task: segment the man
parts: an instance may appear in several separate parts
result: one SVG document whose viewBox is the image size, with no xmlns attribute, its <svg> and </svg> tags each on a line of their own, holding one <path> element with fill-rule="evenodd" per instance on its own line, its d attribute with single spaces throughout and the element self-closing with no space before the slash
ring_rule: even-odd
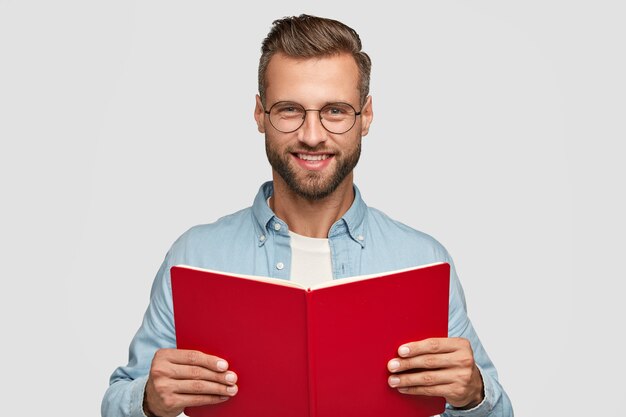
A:
<svg viewBox="0 0 626 417">
<path fill-rule="evenodd" d="M 512 416 L 511 403 L 500 385 L 495 371 L 467 317 L 463 293 L 450 257 L 442 246 L 429 236 L 411 229 L 366 206 L 353 182 L 353 169 L 359 160 L 362 136 L 366 136 L 373 117 L 372 99 L 369 95 L 370 58 L 361 50 L 361 42 L 356 32 L 338 21 L 303 15 L 276 21 L 263 43 L 259 71 L 259 88 L 254 115 L 259 131 L 265 135 L 267 156 L 272 167 L 273 181 L 262 186 L 252 206 L 210 224 L 191 228 L 174 243 L 156 276 L 151 293 L 151 300 L 142 325 L 131 344 L 129 364 L 115 371 L 101 407 L 104 416 L 177 416 L 185 407 L 214 404 L 228 400 L 237 393 L 237 374 L 229 369 L 227 359 L 199 352 L 176 349 L 169 270 L 172 265 L 183 264 L 228 272 L 288 279 L 296 277 L 308 286 L 316 281 L 383 272 L 441 261 L 452 264 L 448 337 L 409 342 L 398 347 L 398 357 L 388 359 L 389 383 L 401 395 L 441 396 L 447 398 L 446 415 L 489 416 Z"/>
</svg>

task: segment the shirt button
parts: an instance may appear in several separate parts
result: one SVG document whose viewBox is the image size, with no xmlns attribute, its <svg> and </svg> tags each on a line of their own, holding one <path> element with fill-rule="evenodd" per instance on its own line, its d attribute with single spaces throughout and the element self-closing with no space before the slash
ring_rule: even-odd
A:
<svg viewBox="0 0 626 417">
<path fill-rule="evenodd" d="M 362 235 L 358 235 L 357 238 L 359 241 L 363 241 L 364 240 L 364 236 Z"/>
<path fill-rule="evenodd" d="M 279 223 L 274 223 L 274 228 L 277 232 L 278 231 L 281 229 L 281 224 Z"/>
<path fill-rule="evenodd" d="M 266 237 L 265 235 L 261 235 L 259 238 L 259 239 L 261 242 L 265 241 Z"/>
<path fill-rule="evenodd" d="M 278 270 L 282 270 L 284 268 L 284 264 L 282 262 L 278 262 L 276 265 L 276 267 Z"/>
</svg>

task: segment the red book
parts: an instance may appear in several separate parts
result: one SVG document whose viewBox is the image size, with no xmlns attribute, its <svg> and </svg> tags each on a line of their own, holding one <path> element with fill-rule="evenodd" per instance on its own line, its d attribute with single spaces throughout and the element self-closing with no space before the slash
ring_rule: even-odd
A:
<svg viewBox="0 0 626 417">
<path fill-rule="evenodd" d="M 438 397 L 427 397 L 402 394 L 388 385 L 387 361 L 397 356 L 397 348 L 404 343 L 432 337 L 448 337 L 449 263 L 438 263 L 420 267 L 377 275 L 335 280 L 307 289 L 289 281 L 224 273 L 183 266 L 171 267 L 171 276 L 177 344 L 179 349 L 194 349 L 226 359 L 230 369 L 238 374 L 238 394 L 223 403 L 202 407 L 186 408 L 185 413 L 192 417 L 343 417 L 357 416 L 415 417 L 436 415 L 444 411 L 445 399 Z"/>
</svg>

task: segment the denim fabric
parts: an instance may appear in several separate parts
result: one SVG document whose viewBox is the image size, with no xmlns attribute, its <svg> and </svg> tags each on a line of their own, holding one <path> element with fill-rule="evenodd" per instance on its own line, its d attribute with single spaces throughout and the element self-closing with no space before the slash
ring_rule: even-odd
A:
<svg viewBox="0 0 626 417">
<path fill-rule="evenodd" d="M 171 266 L 181 264 L 234 273 L 265 276 L 288 280 L 290 275 L 291 250 L 288 225 L 274 214 L 266 203 L 273 190 L 273 183 L 267 182 L 261 186 L 252 206 L 222 218 L 214 223 L 193 227 L 182 235 L 172 246 L 156 275 L 151 291 L 151 298 L 141 326 L 131 342 L 128 365 L 115 369 L 102 404 L 102 415 L 107 417 L 144 416 L 142 406 L 144 389 L 154 352 L 160 348 L 174 348 L 176 344 L 169 271 Z M 331 228 L 328 234 L 332 257 L 333 279 L 379 273 L 443 261 L 451 264 L 449 315 L 449 337 L 465 337 L 471 342 L 476 362 L 481 372 L 485 388 L 485 400 L 472 410 L 456 410 L 447 405 L 444 416 L 512 416 L 513 412 L 508 398 L 498 381 L 496 369 L 487 355 L 467 315 L 464 295 L 451 258 L 443 246 L 430 236 L 391 219 L 380 211 L 369 207 L 363 202 L 359 190 L 355 185 L 355 199 L 349 210 Z"/>
</svg>

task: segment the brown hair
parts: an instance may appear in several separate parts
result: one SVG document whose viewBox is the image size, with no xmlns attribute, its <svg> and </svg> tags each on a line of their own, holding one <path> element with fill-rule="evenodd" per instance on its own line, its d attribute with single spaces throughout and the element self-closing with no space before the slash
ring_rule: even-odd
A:
<svg viewBox="0 0 626 417">
<path fill-rule="evenodd" d="M 364 104 L 366 98 L 369 93 L 369 86 L 371 67 L 371 61 L 368 55 L 362 51 L 361 41 L 356 31 L 344 24 L 335 20 L 302 14 L 298 16 L 287 17 L 274 21 L 272 28 L 263 42 L 261 49 L 262 53 L 259 64 L 258 73 L 258 85 L 261 102 L 265 105 L 265 75 L 269 61 L 275 53 L 280 52 L 290 57 L 303 58 L 321 57 L 341 53 L 349 53 L 354 57 L 359 71 L 359 84 L 361 104 Z"/>
</svg>

